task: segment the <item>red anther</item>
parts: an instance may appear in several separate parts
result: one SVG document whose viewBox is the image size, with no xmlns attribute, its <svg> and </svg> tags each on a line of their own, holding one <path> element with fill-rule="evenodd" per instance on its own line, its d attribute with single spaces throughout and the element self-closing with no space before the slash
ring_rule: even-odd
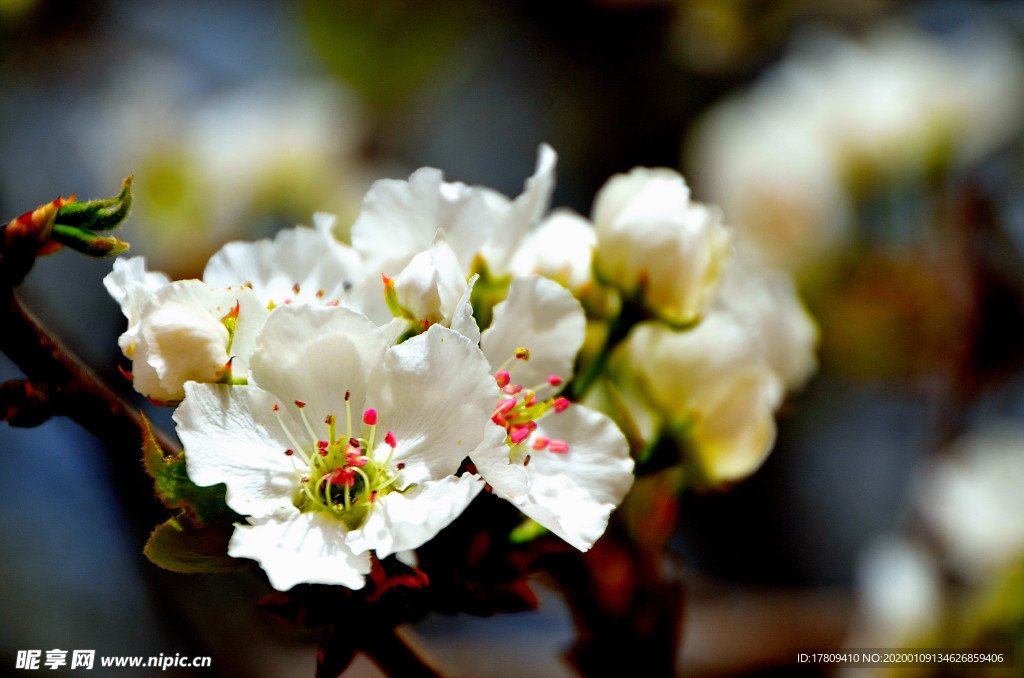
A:
<svg viewBox="0 0 1024 678">
<path fill-rule="evenodd" d="M 297 284 L 294 284 L 292 290 L 297 296 L 300 292 L 300 287 L 299 283 L 295 283 Z"/>
<path fill-rule="evenodd" d="M 349 446 L 357 449 L 360 448 L 360 443 L 358 439 L 353 437 L 351 437 L 348 441 Z"/>
<path fill-rule="evenodd" d="M 405 467 L 405 463 L 401 463 L 401 462 L 396 465 L 397 470 L 403 470 Z"/>
<path fill-rule="evenodd" d="M 531 455 L 526 455 L 523 465 L 525 468 L 530 463 L 531 459 Z"/>
<path fill-rule="evenodd" d="M 306 403 L 299 400 L 295 400 L 294 403 L 300 409 L 305 407 Z"/>
<path fill-rule="evenodd" d="M 335 468 L 327 477 L 329 482 L 333 485 L 341 484 L 350 487 L 354 486 L 356 472 L 346 468 Z"/>
<path fill-rule="evenodd" d="M 553 400 L 553 405 L 556 412 L 562 412 L 570 406 L 570 402 L 567 398 L 563 397 L 558 397 Z"/>
<path fill-rule="evenodd" d="M 507 421 L 503 415 L 499 413 L 497 413 L 492 416 L 492 422 L 506 429 L 508 425 Z"/>
<path fill-rule="evenodd" d="M 369 497 L 368 499 L 369 503 L 374 503 L 378 493 L 376 490 L 371 492 Z"/>
<path fill-rule="evenodd" d="M 531 432 L 528 427 L 523 426 L 523 427 L 514 428 L 510 435 L 510 439 L 513 444 L 518 444 L 522 442 L 527 438 L 528 438 Z"/>
<path fill-rule="evenodd" d="M 397 444 L 396 440 L 392 432 L 388 431 L 385 436 L 385 441 L 390 447 L 395 448 Z"/>
<path fill-rule="evenodd" d="M 495 412 L 499 414 L 505 414 L 514 408 L 517 402 L 513 397 L 508 399 L 504 399 L 499 402 L 496 408 Z"/>
<path fill-rule="evenodd" d="M 360 467 L 365 466 L 368 460 L 358 452 L 348 451 L 346 454 L 346 463 L 350 466 Z"/>
<path fill-rule="evenodd" d="M 531 432 L 535 431 L 537 429 L 537 425 L 535 421 L 530 421 L 524 424 L 524 426 Z"/>
<path fill-rule="evenodd" d="M 278 404 L 273 404 L 272 406 L 272 410 L 276 412 L 277 411 L 279 411 L 280 407 Z"/>
<path fill-rule="evenodd" d="M 330 301 L 325 304 L 325 306 L 333 307 L 337 307 L 340 303 L 339 300 L 335 299 Z"/>
<path fill-rule="evenodd" d="M 561 440 L 551 440 L 548 448 L 550 452 L 557 453 L 565 453 L 569 451 L 569 447 L 567 443 Z"/>
<path fill-rule="evenodd" d="M 345 402 L 350 400 L 351 392 L 350 390 L 346 390 L 344 397 Z"/>
<path fill-rule="evenodd" d="M 502 391 L 508 395 L 516 395 L 522 391 L 522 386 L 517 384 L 515 385 L 508 385 L 503 388 Z"/>
<path fill-rule="evenodd" d="M 318 299 L 322 298 L 325 294 L 325 290 L 321 289 L 319 289 L 316 293 L 316 298 Z"/>
<path fill-rule="evenodd" d="M 530 356 L 530 352 L 527 348 L 520 347 L 515 350 L 515 355 L 516 359 L 523 360 L 529 360 Z"/>
<path fill-rule="evenodd" d="M 364 423 L 371 426 L 376 425 L 377 421 L 377 414 L 375 409 L 370 408 L 364 411 L 363 418 Z"/>
<path fill-rule="evenodd" d="M 556 375 L 550 375 L 547 379 L 547 381 L 550 385 L 555 387 L 560 386 L 563 382 L 562 378 Z"/>
<path fill-rule="evenodd" d="M 291 456 L 294 455 L 294 450 L 290 449 L 286 449 L 285 451 L 285 455 L 287 456 Z"/>
<path fill-rule="evenodd" d="M 330 425 L 334 423 L 335 421 L 335 416 L 333 415 L 328 415 L 325 419 L 325 424 Z"/>
<path fill-rule="evenodd" d="M 537 436 L 534 440 L 532 446 L 534 450 L 541 450 L 547 447 L 550 441 L 547 437 L 543 436 Z"/>
<path fill-rule="evenodd" d="M 510 376 L 509 372 L 505 371 L 501 371 L 493 375 L 496 381 L 498 386 L 502 388 L 506 387 L 510 382 Z"/>
</svg>

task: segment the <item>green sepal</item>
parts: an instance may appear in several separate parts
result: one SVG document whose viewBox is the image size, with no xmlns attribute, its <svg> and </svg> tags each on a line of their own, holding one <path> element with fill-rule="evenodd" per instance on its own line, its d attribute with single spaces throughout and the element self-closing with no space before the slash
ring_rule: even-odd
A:
<svg viewBox="0 0 1024 678">
<path fill-rule="evenodd" d="M 186 516 L 182 515 L 170 519 L 155 528 L 144 546 L 143 553 L 153 563 L 165 569 L 181 573 L 211 573 L 232 571 L 253 566 L 251 560 L 230 557 L 227 553 L 227 547 L 233 528 L 230 524 L 198 528 L 192 525 L 190 520 Z"/>
<path fill-rule="evenodd" d="M 51 240 L 75 250 L 96 258 L 103 258 L 116 256 L 128 250 L 129 244 L 115 237 L 107 237 L 97 236 L 93 232 L 59 223 L 53 225 Z"/>
<path fill-rule="evenodd" d="M 134 177 L 130 176 L 124 179 L 121 192 L 117 195 L 111 198 L 80 202 L 70 202 L 63 205 L 57 213 L 56 222 L 63 225 L 87 231 L 103 231 L 112 229 L 120 225 L 127 217 L 132 204 L 131 184 Z"/>
<path fill-rule="evenodd" d="M 178 455 L 167 455 L 161 448 L 153 435 L 151 425 L 146 417 L 142 414 L 143 442 L 143 462 L 145 470 L 153 478 L 155 492 L 165 506 L 171 509 L 181 509 L 186 511 L 191 519 L 199 525 L 230 524 L 241 520 L 243 517 L 228 507 L 225 501 L 226 488 L 224 484 L 209 486 L 198 486 L 189 479 L 183 453 Z"/>
<path fill-rule="evenodd" d="M 509 535 L 509 541 L 514 544 L 523 544 L 531 542 L 551 532 L 542 525 L 529 518 L 525 518 L 521 523 L 514 527 Z"/>
<path fill-rule="evenodd" d="M 471 275 L 475 274 L 479 277 L 472 290 L 470 299 L 473 310 L 473 315 L 479 328 L 486 328 L 491 325 L 494 307 L 506 299 L 512 278 L 511 276 L 498 277 L 491 274 L 490 270 L 482 256 L 478 255 L 474 258 L 471 267 Z"/>
</svg>

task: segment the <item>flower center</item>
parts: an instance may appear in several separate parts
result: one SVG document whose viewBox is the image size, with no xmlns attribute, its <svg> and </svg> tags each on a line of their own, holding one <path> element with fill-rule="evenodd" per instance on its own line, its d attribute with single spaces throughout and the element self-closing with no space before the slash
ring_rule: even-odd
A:
<svg viewBox="0 0 1024 678">
<path fill-rule="evenodd" d="M 560 396 L 538 401 L 536 390 L 546 385 L 558 388 L 564 380 L 556 375 L 549 376 L 544 383 L 528 389 L 512 381 L 512 373 L 519 361 L 529 360 L 530 352 L 524 348 L 517 348 L 513 357 L 493 376 L 506 397 L 499 401 L 492 415 L 492 421 L 507 431 L 506 443 L 511 447 L 509 457 L 511 463 L 529 464 L 531 457 L 530 450 L 537 452 L 545 450 L 558 454 L 568 453 L 569 447 L 565 441 L 534 434 L 538 427 L 537 423 L 544 415 L 562 413 L 570 404 L 567 398 Z M 503 369 L 511 363 L 509 369 Z"/>
<path fill-rule="evenodd" d="M 398 441 L 389 430 L 384 438 L 389 450 L 385 460 L 379 460 L 373 452 L 378 425 L 376 409 L 364 410 L 358 436 L 354 435 L 351 408 L 349 404 L 350 392 L 345 393 L 346 406 L 344 435 L 338 430 L 337 417 L 332 414 L 326 417 L 322 427 L 313 427 L 305 413 L 306 403 L 295 400 L 294 405 L 299 411 L 309 442 L 304 444 L 289 429 L 282 416 L 281 425 L 293 446 L 283 453 L 292 459 L 300 482 L 294 500 L 295 505 L 301 512 L 316 511 L 325 512 L 339 520 L 350 530 L 357 529 L 364 524 L 375 502 L 380 496 L 396 490 L 404 464 L 390 465 Z M 273 410 L 280 413 L 280 405 L 274 404 Z"/>
</svg>

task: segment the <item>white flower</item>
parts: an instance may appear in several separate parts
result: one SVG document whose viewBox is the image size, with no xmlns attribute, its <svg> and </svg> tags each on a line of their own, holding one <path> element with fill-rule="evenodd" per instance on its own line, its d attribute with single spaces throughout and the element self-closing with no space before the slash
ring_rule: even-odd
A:
<svg viewBox="0 0 1024 678">
<path fill-rule="evenodd" d="M 784 271 L 761 268 L 737 256 L 727 269 L 723 279 L 718 301 L 720 306 L 755 324 L 764 343 L 768 363 L 782 379 L 788 390 L 796 390 L 804 385 L 817 368 L 815 350 L 819 336 L 817 325 L 799 298 L 792 277 Z"/>
<path fill-rule="evenodd" d="M 256 331 L 261 327 L 267 312 L 250 289 L 213 289 L 198 280 L 169 281 L 159 274 L 147 273 L 141 258 L 115 260 L 113 272 L 103 281 L 113 297 L 120 302 L 130 326 L 118 341 L 124 355 L 133 361 L 133 385 L 138 392 L 157 402 L 177 402 L 184 397 L 183 385 L 187 381 L 217 382 L 237 374 L 245 374 Z"/>
<path fill-rule="evenodd" d="M 295 302 L 323 305 L 339 305 L 354 309 L 382 324 L 392 318 L 384 302 L 384 289 L 378 273 L 368 274 L 358 254 L 354 249 L 339 242 L 331 235 L 337 217 L 324 213 L 314 214 L 314 229 L 299 227 L 279 231 L 273 239 L 264 239 L 254 242 L 232 242 L 225 245 L 207 263 L 203 276 L 204 282 L 213 287 L 249 286 L 264 304 L 278 305 Z"/>
<path fill-rule="evenodd" d="M 439 326 L 390 349 L 388 332 L 351 309 L 292 305 L 275 308 L 265 323 L 252 358 L 249 385 L 234 386 L 188 383 L 185 400 L 175 413 L 190 478 L 199 485 L 225 484 L 227 505 L 250 518 L 248 524 L 237 525 L 229 546 L 229 555 L 258 559 L 274 587 L 283 591 L 301 582 L 337 584 L 360 589 L 370 568 L 370 551 L 381 557 L 419 547 L 454 519 L 482 488 L 482 481 L 474 475 L 453 476 L 463 460 L 486 438 L 500 441 L 503 433 L 488 422 L 494 406 L 495 385 L 479 348 L 457 333 Z"/>
<path fill-rule="evenodd" d="M 499 275 L 506 272 L 508 259 L 531 227 L 547 209 L 553 188 L 554 151 L 542 144 L 539 152 L 536 172 L 527 180 L 524 192 L 513 201 L 490 188 L 445 181 L 441 170 L 421 167 L 406 180 L 377 180 L 366 195 L 361 212 L 351 230 L 352 244 L 375 273 L 393 277 L 399 274 L 417 254 L 432 249 L 438 230 L 442 231 L 453 252 L 464 277 L 469 277 L 475 257 L 482 255 Z"/>
<path fill-rule="evenodd" d="M 557 209 L 527 234 L 512 255 L 509 266 L 513 275 L 539 274 L 558 282 L 573 292 L 578 298 L 586 295 L 593 284 L 592 264 L 597 238 L 593 225 L 570 209 Z"/>
<path fill-rule="evenodd" d="M 950 563 L 964 575 L 977 580 L 1015 561 L 1024 553 L 1024 457 L 1024 430 L 1018 425 L 1005 424 L 990 428 L 959 440 L 953 445 L 948 456 L 928 466 L 916 483 L 916 503 L 926 522 L 932 528 Z"/>
<path fill-rule="evenodd" d="M 480 345 L 494 371 L 498 387 L 492 420 L 504 434 L 493 446 L 483 446 L 471 457 L 481 474 L 499 495 L 514 503 L 522 512 L 580 550 L 588 550 L 603 533 L 610 514 L 631 488 L 633 463 L 624 436 L 608 417 L 555 395 L 571 377 L 574 359 L 584 339 L 585 319 L 581 306 L 564 287 L 539 275 L 512 279 L 506 300 L 495 305 L 492 324 L 481 336 Z"/>
<path fill-rule="evenodd" d="M 597 245 L 594 262 L 599 277 L 629 295 L 639 295 L 644 303 L 661 317 L 674 324 L 688 324 L 698 319 L 714 298 L 719 278 L 730 253 L 730 237 L 717 209 L 691 202 L 689 189 L 681 176 L 673 170 L 638 168 L 627 174 L 618 174 L 609 179 L 597 195 L 592 216 L 597 232 Z"/>
<path fill-rule="evenodd" d="M 393 285 L 394 301 L 403 316 L 427 326 L 439 323 L 445 326 L 450 325 L 457 304 L 467 290 L 466 276 L 460 267 L 451 248 L 444 239 L 443 231 L 439 231 L 431 248 L 415 255 L 406 267 L 387 284 Z"/>
<path fill-rule="evenodd" d="M 635 326 L 617 352 L 615 368 L 628 370 L 627 378 L 638 377 L 652 404 L 676 425 L 688 427 L 688 437 L 704 471 L 711 481 L 733 481 L 749 475 L 759 467 L 771 449 L 775 438 L 774 412 L 780 403 L 783 390 L 781 380 L 765 359 L 763 343 L 755 327 L 722 310 L 714 310 L 691 330 L 677 331 L 657 322 L 643 322 Z"/>
</svg>

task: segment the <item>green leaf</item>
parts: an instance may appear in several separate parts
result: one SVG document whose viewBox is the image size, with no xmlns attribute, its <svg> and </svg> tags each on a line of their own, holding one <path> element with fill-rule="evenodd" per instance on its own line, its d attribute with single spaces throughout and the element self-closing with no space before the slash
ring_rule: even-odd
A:
<svg viewBox="0 0 1024 678">
<path fill-rule="evenodd" d="M 153 479 L 156 493 L 164 505 L 172 509 L 185 509 L 192 519 L 202 525 L 218 523 L 229 524 L 239 521 L 242 517 L 226 505 L 225 498 L 226 489 L 224 484 L 209 486 L 198 486 L 189 479 L 183 454 L 179 455 L 168 455 L 161 449 L 154 436 L 148 419 L 142 415 L 143 439 L 143 463 L 146 471 Z"/>
<path fill-rule="evenodd" d="M 189 520 L 182 515 L 168 520 L 154 529 L 146 543 L 143 552 L 150 561 L 165 569 L 181 573 L 208 573 L 232 571 L 253 566 L 252 562 L 244 559 L 233 558 L 227 555 L 227 546 L 233 529 L 231 525 L 197 528 L 191 525 Z"/>
<path fill-rule="evenodd" d="M 117 195 L 111 198 L 79 202 L 68 202 L 62 205 L 56 215 L 56 222 L 65 226 L 87 231 L 100 231 L 113 229 L 118 226 L 126 219 L 131 208 L 133 197 L 131 191 L 133 176 L 124 179 L 121 192 Z"/>
</svg>

